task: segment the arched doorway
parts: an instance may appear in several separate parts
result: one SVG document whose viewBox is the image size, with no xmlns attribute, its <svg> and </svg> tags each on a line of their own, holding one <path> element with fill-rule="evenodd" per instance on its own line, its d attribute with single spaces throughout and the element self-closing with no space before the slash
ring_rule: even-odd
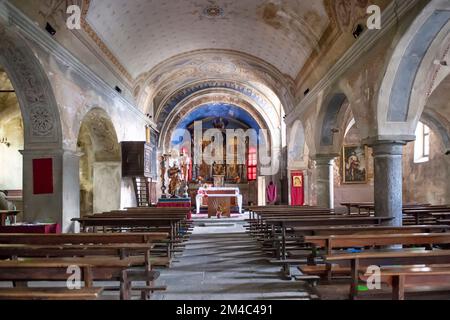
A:
<svg viewBox="0 0 450 320">
<path fill-rule="evenodd" d="M 0 189 L 6 197 L 9 209 L 10 208 L 15 207 L 18 211 L 23 209 L 22 197 L 23 183 L 22 177 L 23 173 L 23 161 L 20 152 L 24 147 L 24 133 L 23 120 L 15 90 L 5 70 L 0 65 L 0 164 Z M 0 208 L 0 209 L 8 209 L 8 208 Z"/>
<path fill-rule="evenodd" d="M 23 219 L 28 222 L 49 222 L 62 223 L 64 231 L 68 231 L 72 225 L 71 218 L 76 217 L 70 198 L 62 196 L 66 190 L 70 189 L 70 183 L 63 184 L 62 174 L 65 160 L 69 161 L 70 156 L 62 147 L 62 132 L 58 106 L 55 99 L 50 82 L 44 69 L 25 39 L 21 37 L 19 33 L 0 24 L 0 64 L 6 72 L 15 91 L 23 122 L 23 147 L 21 151 L 23 156 L 23 175 Z M 43 162 L 49 171 L 42 180 L 35 175 L 41 172 Z M 45 184 L 45 188 L 40 187 Z"/>
<path fill-rule="evenodd" d="M 88 214 L 105 212 L 106 211 L 116 210 L 120 208 L 121 182 L 121 156 L 120 147 L 114 127 L 109 117 L 103 109 L 98 108 L 94 108 L 87 114 L 82 122 L 79 133 L 77 146 L 81 155 L 80 160 L 80 215 L 84 216 Z"/>
</svg>

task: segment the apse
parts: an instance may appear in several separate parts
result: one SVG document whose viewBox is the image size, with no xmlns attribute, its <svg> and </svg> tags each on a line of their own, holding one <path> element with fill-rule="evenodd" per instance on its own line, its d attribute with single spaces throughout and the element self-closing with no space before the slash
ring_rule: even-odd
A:
<svg viewBox="0 0 450 320">
<path fill-rule="evenodd" d="M 173 146 L 176 146 L 183 142 L 182 129 L 187 130 L 193 134 L 194 123 L 198 121 L 202 121 L 202 129 L 206 130 L 215 128 L 215 125 L 221 118 L 225 125 L 224 129 L 230 129 L 234 130 L 239 129 L 245 129 L 243 130 L 253 129 L 258 132 L 262 128 L 254 118 L 245 110 L 232 104 L 224 103 L 216 103 L 212 104 L 207 104 L 199 107 L 188 114 L 180 121 L 172 135 L 171 142 Z"/>
</svg>

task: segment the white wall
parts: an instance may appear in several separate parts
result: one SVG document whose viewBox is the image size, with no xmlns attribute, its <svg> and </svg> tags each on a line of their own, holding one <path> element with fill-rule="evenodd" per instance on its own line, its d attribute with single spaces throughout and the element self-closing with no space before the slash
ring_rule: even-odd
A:
<svg viewBox="0 0 450 320">
<path fill-rule="evenodd" d="M 3 144 L 0 144 L 0 189 L 13 190 L 22 190 L 23 162 L 22 156 L 19 151 L 24 149 L 24 138 L 22 121 L 20 115 L 11 119 L 0 119 L 0 139 L 6 137 L 11 144 L 10 148 Z"/>
</svg>

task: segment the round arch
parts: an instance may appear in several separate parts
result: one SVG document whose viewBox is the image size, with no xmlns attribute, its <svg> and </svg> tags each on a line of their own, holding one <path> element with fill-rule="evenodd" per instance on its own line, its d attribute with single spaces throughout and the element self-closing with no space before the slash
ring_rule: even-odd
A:
<svg viewBox="0 0 450 320">
<path fill-rule="evenodd" d="M 53 149 L 62 147 L 62 132 L 58 106 L 55 99 L 50 82 L 38 59 L 34 56 L 33 51 L 26 45 L 26 41 L 16 33 L 0 25 L 0 37 L 1 41 L 0 52 L 0 63 L 6 71 L 16 91 L 24 123 L 24 142 L 25 150 L 34 149 Z"/>
<path fill-rule="evenodd" d="M 377 110 L 378 132 L 379 137 L 402 137 L 406 140 L 414 140 L 414 133 L 433 88 L 436 84 L 437 75 L 441 72 L 443 66 L 439 63 L 448 56 L 450 41 L 450 3 L 445 0 L 433 0 L 425 8 L 410 27 L 398 44 L 389 63 L 380 91 Z"/>
<path fill-rule="evenodd" d="M 292 126 L 290 132 L 289 136 L 288 149 L 288 163 L 300 161 L 304 160 L 305 146 L 306 142 L 305 131 L 303 124 L 300 120 L 296 120 Z"/>
<path fill-rule="evenodd" d="M 80 162 L 80 208 L 81 216 L 88 214 L 116 210 L 120 208 L 121 193 L 121 152 L 114 126 L 108 114 L 102 108 L 92 108 L 85 116 L 81 124 L 79 132 L 77 145 L 78 151 L 81 155 Z"/>
<path fill-rule="evenodd" d="M 346 94 L 341 92 L 334 92 L 329 94 L 325 100 L 319 113 L 318 120 L 319 125 L 316 129 L 316 154 L 338 154 L 342 146 L 342 142 L 345 134 L 345 126 L 349 121 L 349 113 L 351 113 L 350 104 Z"/>
<path fill-rule="evenodd" d="M 275 131 L 277 127 L 276 119 L 271 118 L 264 110 L 257 106 L 254 102 L 244 95 L 237 95 L 235 92 L 227 90 L 212 90 L 199 92 L 183 101 L 167 115 L 163 126 L 161 130 L 160 141 L 160 147 L 167 147 L 170 141 L 171 132 L 176 129 L 178 125 L 186 115 L 203 105 L 210 104 L 224 103 L 236 106 L 246 112 L 255 120 L 259 127 L 259 128 L 268 130 L 268 136 L 266 140 L 269 141 L 269 145 L 273 145 L 277 143 L 278 140 Z"/>
</svg>

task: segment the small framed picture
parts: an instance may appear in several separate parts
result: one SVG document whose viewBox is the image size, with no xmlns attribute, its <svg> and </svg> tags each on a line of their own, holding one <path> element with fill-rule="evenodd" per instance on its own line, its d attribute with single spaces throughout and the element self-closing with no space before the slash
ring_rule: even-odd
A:
<svg viewBox="0 0 450 320">
<path fill-rule="evenodd" d="M 301 176 L 294 176 L 293 179 L 293 187 L 299 188 L 303 187 L 303 177 Z"/>
<path fill-rule="evenodd" d="M 368 148 L 365 146 L 361 146 L 352 145 L 348 146 L 344 146 L 342 154 L 342 180 L 344 184 L 366 184 L 368 181 Z"/>
</svg>

